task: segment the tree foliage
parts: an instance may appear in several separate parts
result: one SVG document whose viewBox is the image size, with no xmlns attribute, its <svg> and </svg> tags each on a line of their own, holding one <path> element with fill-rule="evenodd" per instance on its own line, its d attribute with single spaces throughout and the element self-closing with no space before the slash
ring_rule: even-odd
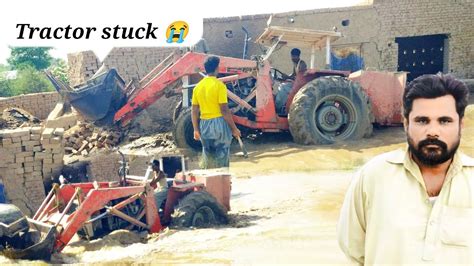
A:
<svg viewBox="0 0 474 266">
<path fill-rule="evenodd" d="M 11 52 L 10 56 L 7 60 L 8 64 L 14 69 L 22 69 L 28 66 L 31 66 L 37 70 L 42 70 L 48 68 L 51 64 L 52 58 L 49 52 L 53 47 L 10 47 Z"/>
<path fill-rule="evenodd" d="M 67 84 L 69 84 L 69 80 L 67 72 L 68 72 L 68 67 L 66 61 L 62 59 L 58 58 L 54 58 L 52 64 L 49 68 L 54 77 L 59 79 Z"/>
<path fill-rule="evenodd" d="M 4 80 L 0 80 L 0 97 L 8 97 L 23 94 L 45 92 L 55 90 L 51 83 L 42 72 L 37 70 L 31 66 L 25 66 L 19 70 L 16 79 Z"/>
</svg>

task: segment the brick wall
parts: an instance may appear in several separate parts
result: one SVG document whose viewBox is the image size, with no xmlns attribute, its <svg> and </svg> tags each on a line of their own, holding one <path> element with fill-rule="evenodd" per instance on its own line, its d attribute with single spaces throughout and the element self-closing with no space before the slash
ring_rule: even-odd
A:
<svg viewBox="0 0 474 266">
<path fill-rule="evenodd" d="M 392 70 L 397 68 L 397 54 L 398 50 L 395 45 L 391 49 L 385 48 L 388 43 L 393 43 L 395 37 L 402 37 L 426 35 L 439 34 L 448 34 L 448 39 L 447 61 L 445 65 L 446 72 L 454 73 L 459 78 L 474 78 L 474 29 L 472 26 L 474 2 L 470 0 L 458 0 L 454 1 L 450 0 L 419 0 L 415 1 L 407 0 L 394 1 L 384 0 L 375 0 L 374 5 L 380 24 L 379 47 L 386 50 L 382 52 L 382 63 L 386 68 Z"/>
<path fill-rule="evenodd" d="M 100 61 L 97 57 L 93 51 L 85 51 L 81 52 L 68 54 L 68 74 L 70 85 L 73 87 L 78 85 L 84 82 L 90 78 L 98 69 L 100 65 Z"/>
<path fill-rule="evenodd" d="M 57 103 L 60 99 L 60 95 L 56 92 L 46 92 L 44 93 L 27 94 L 6 98 L 0 99 L 0 112 L 7 108 L 12 107 L 18 107 L 23 109 L 29 112 L 33 115 L 41 119 L 45 119 L 48 115 L 54 108 Z"/>
<path fill-rule="evenodd" d="M 152 48 L 153 47 L 145 48 L 128 48 L 114 47 L 109 53 L 102 62 L 107 68 L 116 68 L 123 79 L 127 82 L 133 78 L 142 79 L 147 74 L 171 53 L 176 49 L 172 48 L 162 48 L 158 47 Z"/>
<path fill-rule="evenodd" d="M 474 2 L 470 0 L 421 0 L 417 1 L 407 0 L 396 1 L 386 0 L 374 0 L 373 4 L 360 6 L 302 11 L 274 14 L 270 25 L 326 30 L 332 30 L 335 25 L 344 37 L 333 44 L 334 48 L 349 46 L 360 49 L 366 67 L 376 69 L 393 71 L 397 69 L 398 61 L 398 47 L 395 41 L 395 37 L 402 37 L 438 34 L 447 34 L 449 38 L 447 59 L 445 63 L 446 72 L 451 72 L 460 78 L 474 78 L 474 72 L 474 29 L 472 25 Z M 265 29 L 269 14 L 223 18 L 210 18 L 204 20 L 204 37 L 207 41 L 210 49 L 210 53 L 235 57 L 242 57 L 244 33 L 241 27 L 246 27 L 250 34 L 251 38 L 248 55 L 257 54 L 262 54 L 262 49 L 255 41 Z M 289 52 L 292 47 L 284 47 L 270 56 L 273 66 L 287 72 L 291 71 L 291 65 Z M 324 68 L 325 51 L 317 51 L 315 68 Z M 302 49 L 302 57 L 308 64 L 310 59 L 310 49 Z M 350 22 L 349 26 L 343 27 L 340 23 L 347 18 Z M 232 31 L 232 38 L 226 38 L 226 32 Z"/>
<path fill-rule="evenodd" d="M 59 173 L 63 165 L 64 146 L 63 145 L 63 129 L 46 128 L 44 130 L 40 127 L 33 127 L 10 130 L 4 130 L 0 131 L 0 180 L 3 182 L 7 199 L 13 204 L 20 208 L 22 212 L 28 215 L 32 215 L 40 205 L 45 197 L 45 193 L 43 184 L 45 180 L 51 179 L 51 175 Z"/>
</svg>

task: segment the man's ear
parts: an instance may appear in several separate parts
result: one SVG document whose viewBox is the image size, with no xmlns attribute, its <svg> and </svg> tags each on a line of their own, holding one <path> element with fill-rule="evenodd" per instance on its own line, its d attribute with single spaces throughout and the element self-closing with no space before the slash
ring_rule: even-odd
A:
<svg viewBox="0 0 474 266">
<path fill-rule="evenodd" d="M 404 118 L 403 120 L 403 124 L 405 132 L 409 131 L 408 130 L 408 123 L 409 123 L 407 118 Z"/>
<path fill-rule="evenodd" d="M 460 121 L 460 128 L 461 130 L 464 129 L 465 124 L 464 121 L 464 117 L 462 117 Z"/>
</svg>

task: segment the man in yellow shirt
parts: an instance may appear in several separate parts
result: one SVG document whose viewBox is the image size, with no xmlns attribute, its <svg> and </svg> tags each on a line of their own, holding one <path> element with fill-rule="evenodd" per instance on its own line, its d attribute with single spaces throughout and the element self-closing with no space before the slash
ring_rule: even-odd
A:
<svg viewBox="0 0 474 266">
<path fill-rule="evenodd" d="M 361 168 L 354 177 L 345 197 L 338 226 L 338 239 L 342 250 L 351 260 L 360 264 L 429 264 L 450 265 L 457 264 L 474 265 L 474 160 L 457 150 L 460 142 L 464 113 L 468 101 L 468 90 L 466 85 L 450 76 L 439 75 L 423 75 L 413 81 L 406 87 L 403 97 L 404 123 L 409 148 L 394 151 L 377 156 Z"/>
<path fill-rule="evenodd" d="M 202 168 L 212 168 L 229 167 L 230 146 L 232 139 L 232 135 L 236 137 L 240 137 L 240 132 L 233 121 L 231 112 L 227 104 L 227 89 L 224 83 L 216 78 L 218 72 L 219 58 L 215 56 L 209 56 L 204 64 L 205 69 L 208 76 L 202 79 L 196 86 L 193 91 L 192 102 L 192 120 L 194 132 L 194 139 L 201 140 L 203 148 L 203 153 Z"/>
</svg>

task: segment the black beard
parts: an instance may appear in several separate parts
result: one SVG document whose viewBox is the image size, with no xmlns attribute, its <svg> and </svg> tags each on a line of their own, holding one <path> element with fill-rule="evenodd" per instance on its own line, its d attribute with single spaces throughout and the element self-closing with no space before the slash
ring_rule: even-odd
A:
<svg viewBox="0 0 474 266">
<path fill-rule="evenodd" d="M 413 140 L 407 135 L 408 146 L 409 144 L 409 150 L 414 157 L 422 164 L 426 166 L 431 167 L 441 164 L 447 161 L 452 159 L 460 144 L 460 139 L 453 145 L 452 149 L 448 149 L 446 143 L 437 139 L 427 139 L 423 140 L 418 143 L 418 148 L 416 148 Z M 439 146 L 436 148 L 427 148 L 428 145 L 434 145 Z M 441 152 L 437 151 L 441 150 Z"/>
</svg>

